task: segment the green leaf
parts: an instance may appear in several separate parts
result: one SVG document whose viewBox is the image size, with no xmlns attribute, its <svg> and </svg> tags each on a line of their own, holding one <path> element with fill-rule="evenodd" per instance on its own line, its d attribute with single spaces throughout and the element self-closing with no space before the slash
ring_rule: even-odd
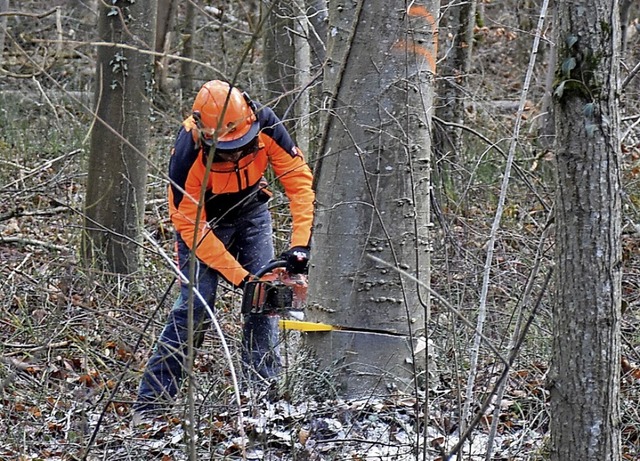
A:
<svg viewBox="0 0 640 461">
<path fill-rule="evenodd" d="M 586 124 L 585 125 L 585 129 L 588 137 L 593 137 L 596 131 L 597 127 L 597 125 L 596 124 L 588 123 Z"/>
<path fill-rule="evenodd" d="M 578 41 L 578 37 L 574 35 L 569 35 L 566 40 L 566 44 L 568 48 L 572 48 L 577 42 Z"/>
<path fill-rule="evenodd" d="M 585 117 L 590 118 L 594 115 L 595 109 L 595 103 L 591 102 L 584 105 L 583 109 L 583 113 Z"/>
<path fill-rule="evenodd" d="M 561 67 L 563 75 L 568 76 L 569 76 L 571 71 L 576 67 L 576 60 L 574 57 L 570 57 L 566 59 L 565 59 Z"/>
<path fill-rule="evenodd" d="M 554 92 L 554 96 L 555 96 L 558 98 L 562 98 L 566 81 L 562 81 L 556 88 Z"/>
</svg>

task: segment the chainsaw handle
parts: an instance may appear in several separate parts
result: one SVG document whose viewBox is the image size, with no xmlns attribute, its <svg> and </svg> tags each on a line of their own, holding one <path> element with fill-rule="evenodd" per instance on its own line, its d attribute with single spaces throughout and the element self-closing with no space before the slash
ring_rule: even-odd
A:
<svg viewBox="0 0 640 461">
<path fill-rule="evenodd" d="M 260 279 L 265 275 L 271 273 L 274 269 L 286 267 L 286 260 L 272 260 L 256 272 L 253 279 L 245 284 L 243 290 L 243 294 L 241 310 L 242 314 L 248 315 L 254 307 L 254 296 L 256 296 L 256 287 L 261 284 Z"/>
<path fill-rule="evenodd" d="M 276 259 L 278 260 L 273 260 L 268 263 L 255 273 L 254 276 L 257 278 L 264 276 L 264 275 L 273 271 L 273 269 L 279 268 L 286 267 L 287 263 L 286 261 L 281 259 Z"/>
</svg>

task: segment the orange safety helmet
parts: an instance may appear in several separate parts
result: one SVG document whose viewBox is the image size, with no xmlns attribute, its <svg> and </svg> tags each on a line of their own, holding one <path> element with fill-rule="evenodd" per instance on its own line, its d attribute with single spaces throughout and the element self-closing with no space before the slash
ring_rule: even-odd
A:
<svg viewBox="0 0 640 461">
<path fill-rule="evenodd" d="M 212 145 L 214 136 L 217 149 L 231 151 L 239 149 L 251 142 L 256 138 L 260 128 L 251 101 L 248 96 L 235 87 L 231 87 L 228 83 L 218 80 L 213 80 L 204 84 L 195 98 L 192 109 L 194 118 L 205 139 L 210 139 Z"/>
</svg>

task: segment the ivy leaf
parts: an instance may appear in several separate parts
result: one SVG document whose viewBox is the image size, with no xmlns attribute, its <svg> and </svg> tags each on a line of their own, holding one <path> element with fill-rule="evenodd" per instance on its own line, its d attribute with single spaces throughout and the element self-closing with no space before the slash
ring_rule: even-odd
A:
<svg viewBox="0 0 640 461">
<path fill-rule="evenodd" d="M 585 129 L 588 137 L 593 137 L 596 131 L 597 127 L 597 125 L 596 124 L 588 123 L 586 124 L 585 125 Z"/>
<path fill-rule="evenodd" d="M 585 117 L 590 118 L 594 115 L 595 109 L 595 103 L 591 102 L 586 104 L 585 104 L 583 108 L 583 113 Z"/>
<path fill-rule="evenodd" d="M 571 71 L 576 67 L 576 61 L 575 57 L 570 57 L 566 59 L 562 62 L 562 67 L 561 67 L 563 75 L 568 76 L 569 76 Z"/>
<path fill-rule="evenodd" d="M 554 92 L 554 96 L 555 96 L 558 98 L 562 98 L 566 81 L 562 81 L 556 88 Z"/>
<path fill-rule="evenodd" d="M 578 41 L 578 37 L 574 35 L 569 35 L 566 40 L 566 44 L 568 48 L 572 48 L 577 42 Z"/>
</svg>

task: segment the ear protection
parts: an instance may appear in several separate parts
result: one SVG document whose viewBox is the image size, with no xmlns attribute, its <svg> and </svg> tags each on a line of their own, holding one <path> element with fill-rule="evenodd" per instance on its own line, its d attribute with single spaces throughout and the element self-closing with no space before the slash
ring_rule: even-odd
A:
<svg viewBox="0 0 640 461">
<path fill-rule="evenodd" d="M 247 92 L 242 92 L 242 96 L 244 97 L 245 101 L 247 104 L 251 109 L 256 116 L 257 118 L 256 110 L 257 112 L 257 108 L 256 105 L 252 99 L 250 97 Z"/>
<path fill-rule="evenodd" d="M 201 119 L 201 115 L 200 111 L 192 111 L 192 116 L 197 128 L 197 140 L 195 135 L 193 140 L 206 148 L 210 148 L 214 145 L 214 140 L 212 137 L 208 137 L 204 135 L 204 127 Z"/>
</svg>

